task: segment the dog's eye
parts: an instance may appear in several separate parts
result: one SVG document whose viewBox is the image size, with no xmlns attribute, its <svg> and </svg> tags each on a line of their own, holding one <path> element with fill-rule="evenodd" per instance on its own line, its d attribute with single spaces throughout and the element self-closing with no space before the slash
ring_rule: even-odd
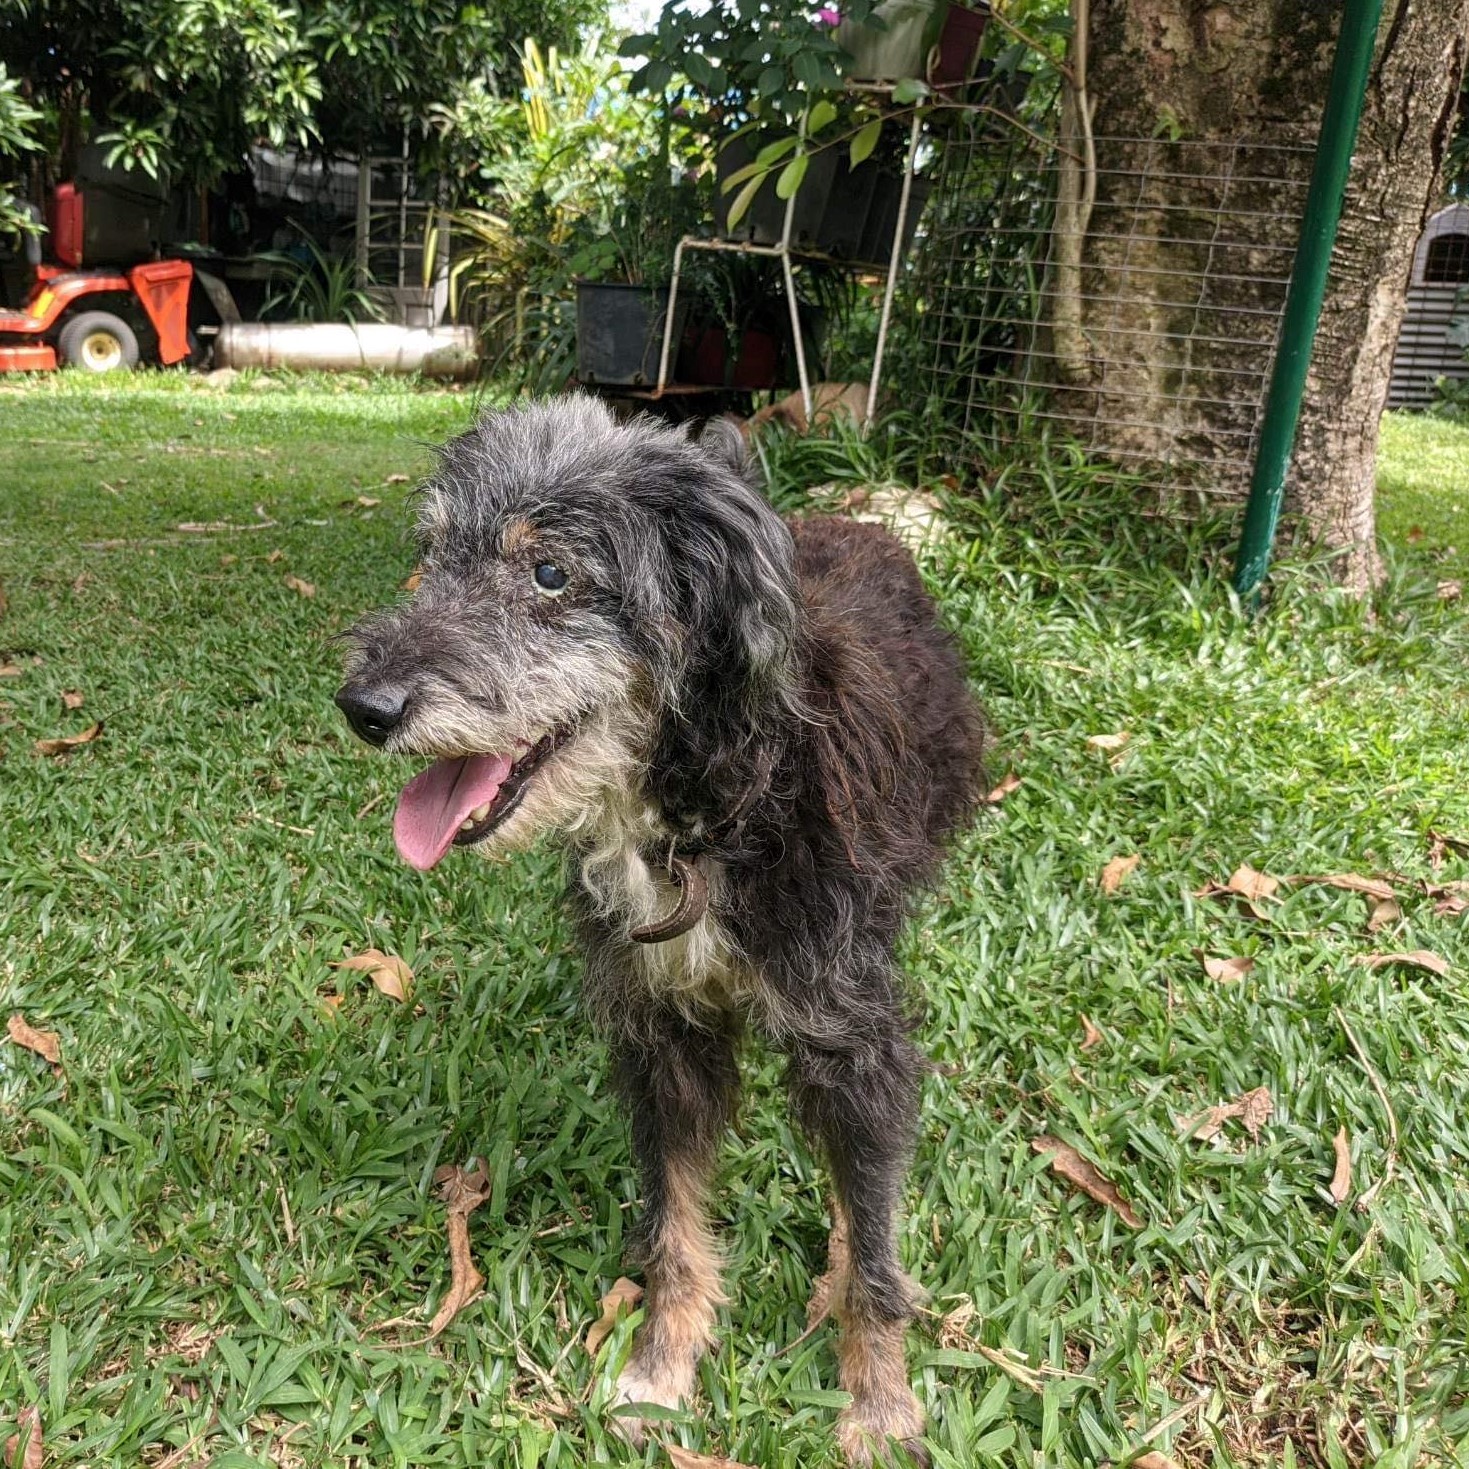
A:
<svg viewBox="0 0 1469 1469">
<path fill-rule="evenodd" d="M 560 594 L 567 586 L 569 579 L 568 574 L 554 563 L 544 562 L 536 565 L 533 573 L 536 586 L 541 593 L 552 596 Z"/>
</svg>

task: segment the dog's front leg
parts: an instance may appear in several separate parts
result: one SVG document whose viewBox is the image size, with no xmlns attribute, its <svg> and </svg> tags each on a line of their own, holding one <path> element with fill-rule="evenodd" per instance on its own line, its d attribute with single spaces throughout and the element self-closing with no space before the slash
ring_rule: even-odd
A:
<svg viewBox="0 0 1469 1469">
<path fill-rule="evenodd" d="M 915 1134 L 921 1061 L 897 1023 L 889 1036 L 843 1050 L 811 1046 L 793 1046 L 788 1080 L 794 1115 L 827 1157 L 835 1192 L 828 1276 L 830 1307 L 840 1329 L 838 1348 L 840 1383 L 854 1400 L 841 1416 L 837 1438 L 850 1465 L 861 1466 L 889 1458 L 889 1441 L 897 1441 L 921 1464 L 929 1459 L 920 1441 L 925 1414 L 909 1386 L 903 1342 L 917 1292 L 897 1261 L 895 1216 Z"/>
<path fill-rule="evenodd" d="M 719 1266 L 706 1218 L 707 1193 L 720 1139 L 733 1114 L 739 1083 L 734 1037 L 729 1032 L 697 1028 L 673 1013 L 632 1018 L 626 1037 L 615 1044 L 615 1078 L 630 1113 L 633 1151 L 640 1171 L 645 1210 L 635 1237 L 645 1276 L 644 1316 L 630 1358 L 618 1382 L 613 1405 L 651 1403 L 670 1408 L 692 1397 L 698 1363 L 712 1338 L 716 1306 L 722 1301 Z M 648 1422 L 633 1415 L 618 1415 L 617 1427 L 632 1443 L 641 1444 Z"/>
</svg>

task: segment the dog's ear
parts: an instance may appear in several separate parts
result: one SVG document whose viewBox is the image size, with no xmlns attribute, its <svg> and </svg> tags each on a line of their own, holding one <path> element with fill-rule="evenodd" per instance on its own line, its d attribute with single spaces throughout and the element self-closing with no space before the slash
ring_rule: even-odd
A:
<svg viewBox="0 0 1469 1469">
<path fill-rule="evenodd" d="M 723 417 L 707 422 L 698 440 L 699 446 L 719 468 L 730 471 L 743 481 L 748 482 L 750 473 L 748 447 L 740 427 L 731 418 Z"/>
<path fill-rule="evenodd" d="M 664 716 L 650 774 L 653 791 L 670 823 L 687 830 L 718 823 L 738 806 L 761 770 L 766 750 L 793 718 L 797 698 L 793 679 L 800 618 L 791 532 L 764 499 L 743 479 L 743 446 L 733 425 L 720 425 L 713 441 L 707 429 L 699 446 L 714 461 L 715 470 L 696 494 L 686 497 L 668 543 L 682 632 L 676 697 Z"/>
</svg>

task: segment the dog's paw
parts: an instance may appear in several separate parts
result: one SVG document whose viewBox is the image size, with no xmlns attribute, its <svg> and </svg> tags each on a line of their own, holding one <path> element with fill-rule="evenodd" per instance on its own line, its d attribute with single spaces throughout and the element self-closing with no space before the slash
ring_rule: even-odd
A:
<svg viewBox="0 0 1469 1469">
<path fill-rule="evenodd" d="M 851 1469 L 867 1469 L 874 1464 L 889 1465 L 899 1462 L 927 1466 L 931 1458 L 920 1440 L 926 1422 L 924 1411 L 913 1393 L 905 1389 L 901 1395 L 879 1401 L 871 1398 L 854 1402 L 839 1418 L 836 1433 L 839 1446 Z M 907 1454 L 907 1460 L 897 1460 L 893 1452 L 895 1442 Z"/>
<path fill-rule="evenodd" d="M 675 1411 L 688 1395 L 691 1384 L 681 1384 L 669 1373 L 645 1373 L 631 1361 L 618 1378 L 613 1395 L 608 1404 L 611 1426 L 634 1449 L 641 1449 L 658 1420 L 643 1417 L 634 1412 L 610 1412 L 626 1405 L 649 1404 Z"/>
</svg>

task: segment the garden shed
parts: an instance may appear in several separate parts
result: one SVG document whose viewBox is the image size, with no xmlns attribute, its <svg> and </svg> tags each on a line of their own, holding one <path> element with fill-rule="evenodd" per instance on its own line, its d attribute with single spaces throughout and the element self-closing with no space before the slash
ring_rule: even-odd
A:
<svg viewBox="0 0 1469 1469">
<path fill-rule="evenodd" d="M 1437 211 L 1430 218 L 1415 250 L 1405 312 L 1393 361 L 1388 405 L 1395 408 L 1424 407 L 1433 401 L 1438 378 L 1469 379 L 1469 293 L 1469 204 L 1455 203 Z"/>
</svg>

